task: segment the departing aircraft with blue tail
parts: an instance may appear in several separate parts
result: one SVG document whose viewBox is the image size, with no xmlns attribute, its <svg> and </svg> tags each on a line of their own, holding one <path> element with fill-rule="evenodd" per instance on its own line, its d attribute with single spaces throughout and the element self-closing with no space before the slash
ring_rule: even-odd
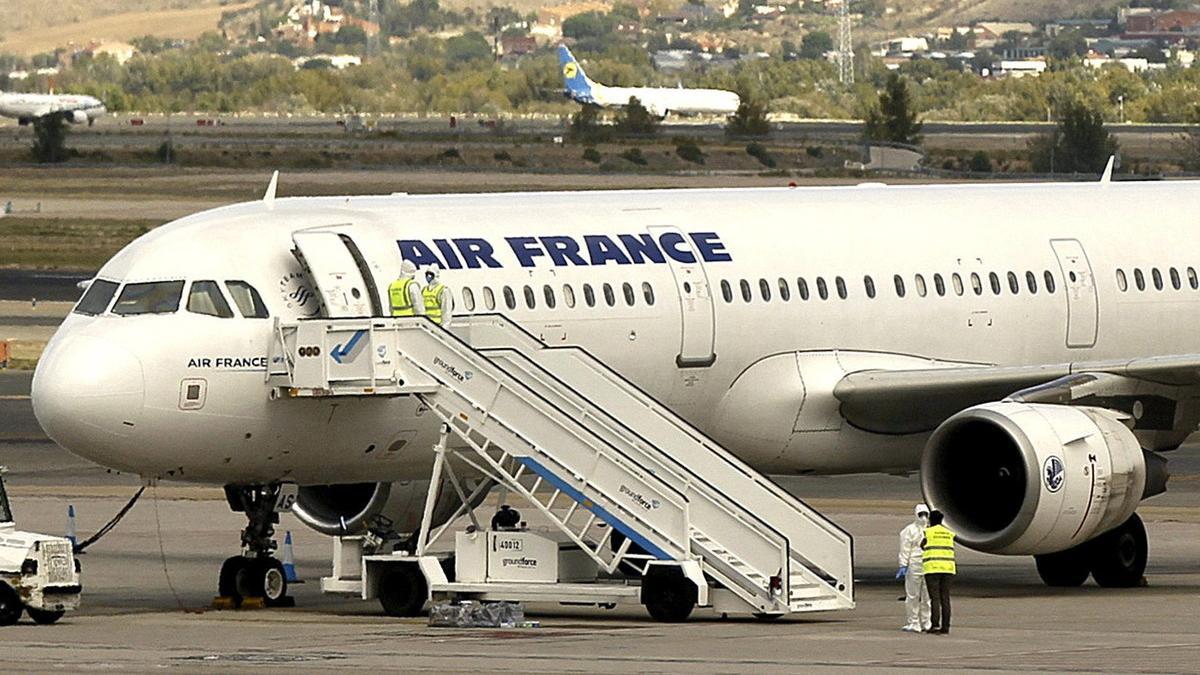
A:
<svg viewBox="0 0 1200 675">
<path fill-rule="evenodd" d="M 597 83 L 588 78 L 582 66 L 564 44 L 558 47 L 559 61 L 563 76 L 566 95 L 577 102 L 605 107 L 625 107 L 633 97 L 654 116 L 662 118 L 671 113 L 679 115 L 713 114 L 718 115 L 732 115 L 742 102 L 735 92 L 713 89 L 631 87 L 612 87 Z"/>
</svg>

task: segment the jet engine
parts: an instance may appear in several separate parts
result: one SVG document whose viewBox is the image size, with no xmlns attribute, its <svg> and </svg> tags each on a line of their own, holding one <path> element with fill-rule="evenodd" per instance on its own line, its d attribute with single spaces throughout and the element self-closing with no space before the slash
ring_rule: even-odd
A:
<svg viewBox="0 0 1200 675">
<path fill-rule="evenodd" d="M 88 115 L 84 111 L 78 110 L 66 112 L 65 119 L 72 124 L 83 124 L 89 121 Z"/>
<path fill-rule="evenodd" d="M 945 513 L 946 523 L 962 543 L 980 551 L 1003 554 L 1044 554 L 1067 550 L 1126 522 L 1142 499 L 1165 491 L 1167 476 L 1164 457 L 1143 450 L 1119 413 L 1107 409 L 1004 401 L 967 408 L 942 423 L 929 438 L 922 461 L 922 487 L 929 504 Z"/>
<path fill-rule="evenodd" d="M 425 479 L 390 483 L 363 483 L 308 486 L 300 486 L 293 512 L 302 522 L 321 533 L 333 536 L 364 534 L 378 515 L 389 519 L 395 532 L 405 535 L 415 532 L 419 526 L 430 481 Z M 448 521 L 461 503 L 454 489 L 448 482 L 444 482 L 437 498 L 433 516 L 434 526 Z M 474 505 L 478 505 L 488 493 L 484 489 Z M 468 481 L 467 490 L 471 491 L 479 483 Z"/>
</svg>

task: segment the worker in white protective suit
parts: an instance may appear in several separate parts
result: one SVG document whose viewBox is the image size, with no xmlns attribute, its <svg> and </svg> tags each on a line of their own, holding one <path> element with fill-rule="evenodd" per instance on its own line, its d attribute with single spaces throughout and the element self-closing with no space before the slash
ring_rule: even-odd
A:
<svg viewBox="0 0 1200 675">
<path fill-rule="evenodd" d="M 929 509 L 925 504 L 917 504 L 914 510 L 915 520 L 900 532 L 899 567 L 895 579 L 904 579 L 907 622 L 902 631 L 920 633 L 931 628 L 931 611 L 930 598 L 924 580 L 921 543 L 928 523 Z"/>
<path fill-rule="evenodd" d="M 453 296 L 449 288 L 440 281 L 440 268 L 435 265 L 426 269 L 425 274 L 426 285 L 422 293 L 424 304 L 424 315 L 444 327 L 449 327 L 452 320 L 454 305 Z"/>
</svg>

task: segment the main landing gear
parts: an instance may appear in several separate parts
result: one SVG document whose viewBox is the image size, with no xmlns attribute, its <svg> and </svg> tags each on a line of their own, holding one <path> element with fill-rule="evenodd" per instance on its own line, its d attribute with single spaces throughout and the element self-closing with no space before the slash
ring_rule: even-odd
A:
<svg viewBox="0 0 1200 675">
<path fill-rule="evenodd" d="M 1148 558 L 1148 541 L 1144 526 L 1139 516 L 1134 514 L 1125 523 L 1093 540 L 1071 549 L 1056 553 L 1035 556 L 1038 572 L 1046 585 L 1064 587 L 1083 585 L 1090 574 L 1101 587 L 1125 588 L 1141 585 Z"/>
<path fill-rule="evenodd" d="M 287 594 L 288 584 L 283 565 L 273 554 L 278 545 L 274 539 L 275 525 L 279 523 L 278 511 L 289 510 L 295 497 L 295 492 L 278 483 L 266 485 L 243 486 L 225 485 L 226 497 L 232 511 L 246 513 L 248 523 L 241 535 L 243 553 L 225 560 L 219 573 L 218 594 L 239 606 L 247 598 L 260 598 L 267 607 L 294 607 L 294 599 Z"/>
</svg>

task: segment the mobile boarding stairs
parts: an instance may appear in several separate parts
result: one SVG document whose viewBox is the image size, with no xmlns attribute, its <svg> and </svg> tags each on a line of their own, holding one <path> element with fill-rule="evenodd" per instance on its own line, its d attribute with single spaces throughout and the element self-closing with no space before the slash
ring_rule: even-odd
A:
<svg viewBox="0 0 1200 675">
<path fill-rule="evenodd" d="M 363 598 L 382 597 L 379 582 L 389 565 L 406 564 L 420 572 L 429 598 L 474 598 L 488 600 L 535 600 L 594 604 L 643 603 L 658 618 L 682 620 L 697 606 L 723 613 L 765 616 L 853 608 L 853 540 L 849 534 L 731 454 L 656 400 L 579 347 L 548 347 L 501 314 L 458 317 L 449 331 L 422 317 L 312 319 L 277 325 L 268 380 L 277 398 L 320 397 L 415 396 L 445 424 L 435 459 L 433 487 L 447 477 L 464 505 L 442 526 L 431 523 L 436 489 L 429 490 L 415 555 L 402 552 L 345 559 L 339 547 L 333 577 L 322 580 L 325 591 L 361 592 Z M 560 559 L 538 558 L 541 538 L 488 531 L 475 520 L 469 504 L 478 503 L 479 491 L 469 496 L 453 469 L 451 459 L 520 498 L 558 530 Z M 456 533 L 456 579 L 452 581 L 427 549 L 466 513 L 474 526 Z M 594 571 L 585 582 L 577 572 L 581 557 Z"/>
</svg>

